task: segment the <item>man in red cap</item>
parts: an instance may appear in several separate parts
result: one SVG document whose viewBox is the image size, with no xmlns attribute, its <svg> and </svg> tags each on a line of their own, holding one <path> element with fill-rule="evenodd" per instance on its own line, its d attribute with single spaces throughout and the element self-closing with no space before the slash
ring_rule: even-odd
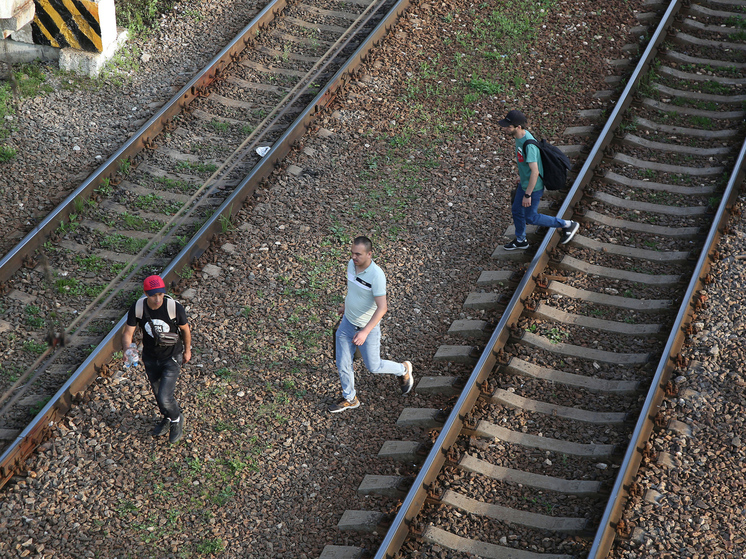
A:
<svg viewBox="0 0 746 559">
<path fill-rule="evenodd" d="M 182 363 L 187 363 L 191 358 L 191 334 L 184 307 L 167 295 L 163 279 L 157 275 L 146 277 L 143 284 L 146 297 L 140 299 L 130 307 L 122 337 L 122 347 L 126 350 L 131 347 L 134 333 L 138 324 L 143 331 L 143 346 L 142 359 L 148 379 L 163 417 L 151 434 L 156 437 L 169 433 L 169 443 L 176 443 L 182 438 L 185 421 L 184 416 L 174 396 L 175 386 Z M 168 333 L 179 333 L 179 336 L 167 336 Z"/>
</svg>

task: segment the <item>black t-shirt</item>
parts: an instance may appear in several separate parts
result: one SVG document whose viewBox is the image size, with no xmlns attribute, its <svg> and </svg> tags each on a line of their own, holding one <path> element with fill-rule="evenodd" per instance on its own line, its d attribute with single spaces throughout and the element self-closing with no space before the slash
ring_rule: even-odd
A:
<svg viewBox="0 0 746 559">
<path fill-rule="evenodd" d="M 157 310 L 149 309 L 146 298 L 143 302 L 143 317 L 139 319 L 136 316 L 136 302 L 130 307 L 127 318 L 127 326 L 140 326 L 143 332 L 143 358 L 166 359 L 180 354 L 184 351 L 181 339 L 174 346 L 164 347 L 157 347 L 151 331 L 151 326 L 147 319 L 148 313 L 154 326 L 158 332 L 177 332 L 180 326 L 187 324 L 187 318 L 185 309 L 180 303 L 176 302 L 176 321 L 171 320 L 168 313 L 168 304 L 165 296 L 162 305 Z"/>
</svg>

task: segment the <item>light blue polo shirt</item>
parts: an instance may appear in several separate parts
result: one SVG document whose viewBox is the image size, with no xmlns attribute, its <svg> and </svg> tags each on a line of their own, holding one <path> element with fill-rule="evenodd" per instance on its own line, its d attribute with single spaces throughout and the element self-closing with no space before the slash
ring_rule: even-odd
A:
<svg viewBox="0 0 746 559">
<path fill-rule="evenodd" d="M 384 272 L 372 260 L 368 267 L 360 273 L 356 273 L 355 265 L 352 259 L 348 262 L 347 271 L 347 294 L 345 300 L 345 316 L 349 322 L 358 327 L 365 327 L 371 319 L 377 308 L 374 297 L 386 295 L 386 280 Z"/>
</svg>

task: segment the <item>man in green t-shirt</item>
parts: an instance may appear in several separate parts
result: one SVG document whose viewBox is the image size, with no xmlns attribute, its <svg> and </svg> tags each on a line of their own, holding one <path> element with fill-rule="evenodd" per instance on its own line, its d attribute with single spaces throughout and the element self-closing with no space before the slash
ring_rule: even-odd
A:
<svg viewBox="0 0 746 559">
<path fill-rule="evenodd" d="M 336 361 L 342 388 L 342 399 L 328 408 L 332 414 L 359 407 L 360 403 L 356 395 L 354 383 L 353 357 L 356 349 L 360 351 L 366 367 L 370 372 L 378 374 L 392 374 L 398 376 L 402 395 L 409 393 L 413 385 L 412 364 L 408 361 L 401 363 L 380 359 L 380 321 L 387 311 L 386 280 L 384 272 L 372 261 L 372 242 L 366 237 L 360 236 L 354 239 L 351 251 L 352 257 L 347 266 L 347 293 L 342 311 L 343 317 L 335 335 L 336 351 Z"/>
<path fill-rule="evenodd" d="M 564 220 L 559 218 L 538 213 L 538 208 L 544 189 L 543 178 L 543 167 L 539 149 L 535 144 L 530 144 L 524 147 L 525 140 L 534 139 L 531 133 L 526 129 L 527 119 L 521 111 L 511 110 L 504 119 L 500 120 L 498 124 L 505 129 L 506 134 L 515 140 L 516 158 L 519 175 L 519 184 L 511 207 L 515 230 L 516 239 L 502 247 L 507 251 L 528 249 L 529 245 L 526 236 L 526 224 L 562 229 L 560 243 L 565 244 L 569 243 L 579 229 L 579 224 L 575 221 Z"/>
</svg>

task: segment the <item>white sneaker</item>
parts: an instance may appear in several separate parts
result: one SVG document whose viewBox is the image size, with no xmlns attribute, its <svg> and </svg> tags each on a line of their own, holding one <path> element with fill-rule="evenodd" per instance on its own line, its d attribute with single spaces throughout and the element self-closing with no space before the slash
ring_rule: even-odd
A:
<svg viewBox="0 0 746 559">
<path fill-rule="evenodd" d="M 414 383 L 413 374 L 412 375 L 413 368 L 411 362 L 406 361 L 402 364 L 405 366 L 405 374 L 399 377 L 399 381 L 401 386 L 401 391 L 402 395 L 406 395 L 410 392 L 412 388 Z"/>
</svg>

